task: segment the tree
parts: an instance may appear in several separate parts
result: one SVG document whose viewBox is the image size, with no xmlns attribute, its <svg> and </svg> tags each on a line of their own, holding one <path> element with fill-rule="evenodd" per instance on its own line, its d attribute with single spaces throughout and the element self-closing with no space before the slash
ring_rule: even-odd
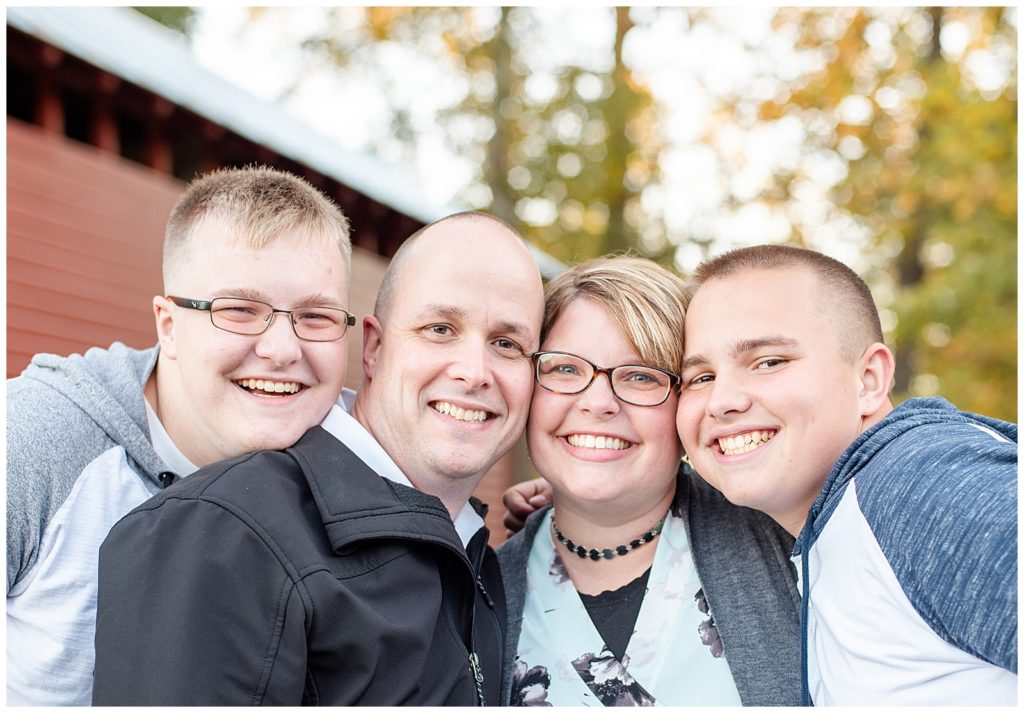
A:
<svg viewBox="0 0 1024 713">
<path fill-rule="evenodd" d="M 775 99 L 757 103 L 756 117 L 760 125 L 796 120 L 805 128 L 804 157 L 826 157 L 842 165 L 841 177 L 827 190 L 833 204 L 825 222 L 845 220 L 850 239 L 859 242 L 862 264 L 882 309 L 888 339 L 897 356 L 896 397 L 941 393 L 960 407 L 1016 421 L 1016 312 L 1017 204 L 1016 37 L 1015 16 L 1004 8 L 907 8 L 879 10 L 780 10 L 775 21 L 776 33 L 794 36 L 797 50 L 810 56 L 812 68 L 795 82 L 781 83 Z M 764 196 L 779 206 L 792 206 L 809 179 L 805 161 L 777 171 Z M 817 247 L 827 224 L 793 219 L 790 241 Z M 722 114 L 742 124 L 744 99 L 733 96 L 722 103 Z"/>
<path fill-rule="evenodd" d="M 341 71 L 373 73 L 390 99 L 387 136 L 380 143 L 401 142 L 403 160 L 413 160 L 425 133 L 411 117 L 415 100 L 395 89 L 408 78 L 388 73 L 385 55 L 401 45 L 402 51 L 416 53 L 418 62 L 440 65 L 460 89 L 436 118 L 452 150 L 475 167 L 461 198 L 472 206 L 487 209 L 516 225 L 527 238 L 554 256 L 568 262 L 632 248 L 669 258 L 663 227 L 640 210 L 641 191 L 658 181 L 657 107 L 649 91 L 630 69 L 622 50 L 633 24 L 628 8 L 604 8 L 607 37 L 576 53 L 568 43 L 556 54 L 550 47 L 551 20 L 539 17 L 539 9 L 519 7 L 481 8 L 370 7 L 333 9 L 325 15 L 324 28 L 303 41 L 312 65 L 321 66 L 326 59 Z"/>
</svg>

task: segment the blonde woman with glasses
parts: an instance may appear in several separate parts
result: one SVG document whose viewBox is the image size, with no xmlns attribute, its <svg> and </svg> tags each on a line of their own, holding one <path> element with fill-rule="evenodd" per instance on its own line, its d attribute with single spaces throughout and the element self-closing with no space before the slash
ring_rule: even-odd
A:
<svg viewBox="0 0 1024 713">
<path fill-rule="evenodd" d="M 732 505 L 681 463 L 682 452 L 675 426 L 687 290 L 681 279 L 648 259 L 622 256 L 588 261 L 569 270 L 548 285 L 540 351 L 533 355 L 535 384 L 527 432 L 529 451 L 535 468 L 552 486 L 552 505 L 531 514 L 524 527 L 499 552 L 508 599 L 505 700 L 512 705 L 799 705 L 799 600 L 789 556 L 793 539 L 763 514 Z"/>
</svg>

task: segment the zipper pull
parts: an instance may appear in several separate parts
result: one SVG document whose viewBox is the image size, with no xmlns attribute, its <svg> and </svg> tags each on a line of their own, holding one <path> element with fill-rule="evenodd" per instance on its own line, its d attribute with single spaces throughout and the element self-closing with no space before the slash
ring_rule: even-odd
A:
<svg viewBox="0 0 1024 713">
<path fill-rule="evenodd" d="M 496 609 L 495 604 L 493 600 L 490 596 L 483 583 L 479 575 L 476 579 L 476 583 L 479 590 L 482 594 L 486 602 L 491 609 Z"/>
<path fill-rule="evenodd" d="M 476 653 L 472 652 L 469 656 L 469 662 L 471 671 L 475 681 L 476 690 L 480 706 L 486 706 L 484 695 L 483 684 L 484 678 L 480 666 L 478 657 Z"/>
</svg>

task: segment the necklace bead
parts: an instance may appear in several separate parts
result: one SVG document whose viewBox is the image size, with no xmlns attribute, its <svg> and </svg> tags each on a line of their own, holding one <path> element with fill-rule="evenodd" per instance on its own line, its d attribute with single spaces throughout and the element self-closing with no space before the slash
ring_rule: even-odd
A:
<svg viewBox="0 0 1024 713">
<path fill-rule="evenodd" d="M 600 550 L 579 545 L 564 536 L 557 526 L 554 516 L 552 514 L 551 525 L 556 539 L 568 549 L 582 559 L 588 558 L 594 561 L 602 559 L 612 559 L 616 556 L 622 556 L 654 540 L 662 531 L 667 514 L 651 529 L 638 538 L 631 541 L 625 545 L 620 545 L 614 548 L 605 548 Z"/>
</svg>

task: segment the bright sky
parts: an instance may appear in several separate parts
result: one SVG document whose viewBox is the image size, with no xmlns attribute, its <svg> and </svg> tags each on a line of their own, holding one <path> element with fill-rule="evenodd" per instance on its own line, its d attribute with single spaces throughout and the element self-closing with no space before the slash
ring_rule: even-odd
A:
<svg viewBox="0 0 1024 713">
<path fill-rule="evenodd" d="M 709 10 L 709 20 L 690 28 L 684 13 L 666 14 L 650 27 L 641 23 L 627 38 L 625 58 L 666 109 L 662 131 L 666 146 L 661 153 L 662 184 L 645 190 L 642 201 L 645 212 L 662 217 L 670 233 L 714 240 L 716 252 L 739 245 L 784 240 L 792 220 L 816 226 L 815 246 L 858 269 L 865 231 L 847 218 L 830 213 L 827 191 L 844 176 L 845 164 L 836 154 L 808 155 L 800 149 L 806 128 L 794 119 L 748 131 L 737 128 L 717 132 L 713 148 L 704 137 L 714 120 L 712 91 L 763 100 L 775 96 L 782 82 L 805 71 L 814 57 L 794 52 L 791 38 L 771 29 L 772 8 L 750 7 Z M 193 45 L 202 64 L 265 100 L 280 101 L 288 112 L 349 149 L 364 150 L 375 142 L 382 160 L 406 164 L 418 177 L 427 199 L 440 204 L 459 203 L 458 194 L 471 182 L 475 168 L 470 157 L 455 155 L 446 145 L 435 118 L 439 110 L 457 101 L 465 90 L 439 68 L 398 45 L 381 57 L 389 83 L 356 72 L 310 71 L 297 45 L 321 24 L 323 9 L 293 7 L 269 11 L 252 23 L 244 7 L 203 7 Z M 614 22 L 608 7 L 535 7 L 540 29 L 525 40 L 535 45 L 523 54 L 534 62 L 527 89 L 540 97 L 554 85 L 544 70 L 571 61 L 605 63 Z M 767 181 L 779 166 L 801 170 L 806 176 L 789 217 L 757 200 Z M 387 136 L 387 101 L 396 97 L 409 108 L 409 120 L 420 136 L 412 163 Z M 1002 86 L 1006 64 L 988 54 L 971 60 L 978 86 Z M 941 39 L 947 54 L 963 54 L 970 32 L 957 22 L 947 23 Z M 704 257 L 696 245 L 683 243 L 676 254 L 679 267 L 688 272 Z M 543 199 L 532 203 L 523 220 L 549 221 L 558 207 Z M 882 54 L 888 47 L 888 28 L 877 22 L 865 33 Z M 840 108 L 847 117 L 858 118 L 871 104 L 851 101 Z M 729 193 L 744 203 L 741 208 L 725 211 L 721 205 Z M 656 9 L 634 8 L 634 20 Z M 723 175 L 722 156 L 730 163 L 730 175 Z M 566 41 L 565 27 L 573 27 L 572 42 Z M 857 145 L 839 147 L 856 155 Z"/>
</svg>

